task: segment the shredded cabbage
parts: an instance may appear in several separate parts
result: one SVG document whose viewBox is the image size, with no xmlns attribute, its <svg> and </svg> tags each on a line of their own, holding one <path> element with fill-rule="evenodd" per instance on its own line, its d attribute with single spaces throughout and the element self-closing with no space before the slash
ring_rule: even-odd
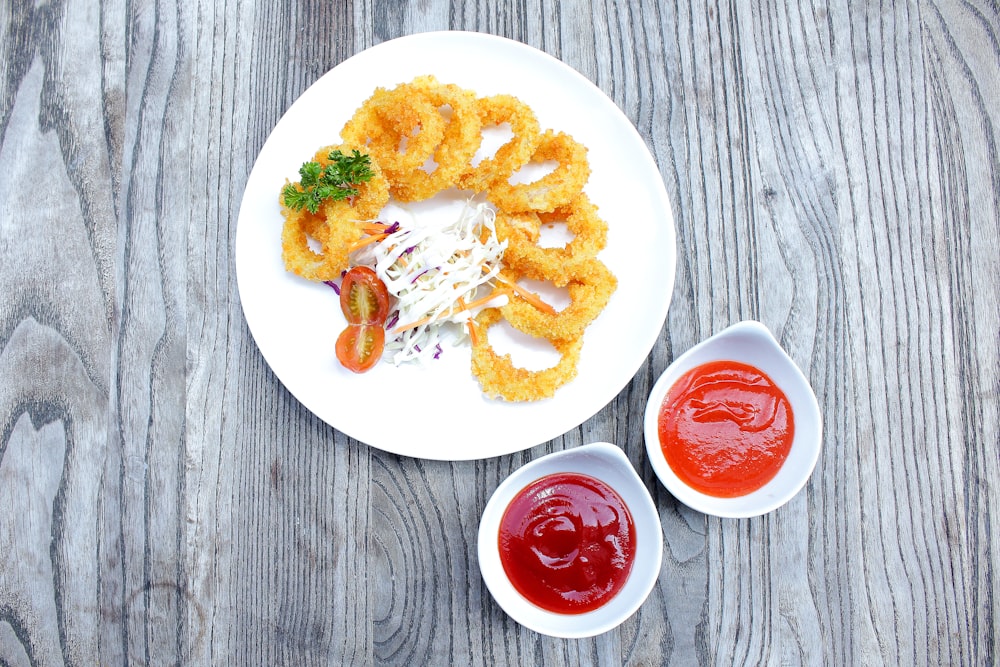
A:
<svg viewBox="0 0 1000 667">
<path fill-rule="evenodd" d="M 417 322 L 424 322 L 387 339 L 386 353 L 395 365 L 410 361 L 425 361 L 439 357 L 446 337 L 458 345 L 468 337 L 466 324 L 482 307 L 503 305 L 507 298 L 501 295 L 475 310 L 462 307 L 478 299 L 480 288 L 486 289 L 500 270 L 502 256 L 507 244 L 496 237 L 495 211 L 484 202 L 473 204 L 470 199 L 466 203 L 457 219 L 440 221 L 426 220 L 419 224 L 398 222 L 392 225 L 386 238 L 363 249 L 355 262 L 372 265 L 397 305 L 387 332 L 391 337 L 393 330 Z"/>
</svg>

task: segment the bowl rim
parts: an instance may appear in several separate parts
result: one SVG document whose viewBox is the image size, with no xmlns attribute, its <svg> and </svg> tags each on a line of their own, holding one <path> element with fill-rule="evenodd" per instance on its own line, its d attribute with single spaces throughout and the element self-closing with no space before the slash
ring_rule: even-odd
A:
<svg viewBox="0 0 1000 667">
<path fill-rule="evenodd" d="M 538 457 L 513 471 L 494 491 L 482 512 L 478 538 L 478 552 L 481 575 L 495 601 L 516 622 L 538 633 L 559 638 L 587 638 L 612 630 L 633 615 L 646 600 L 659 579 L 662 564 L 663 534 L 659 513 L 646 486 L 621 448 L 608 442 L 595 442 Z M 545 610 L 533 604 L 516 591 L 506 575 L 500 561 L 498 540 L 500 520 L 513 497 L 525 487 L 540 478 L 556 472 L 574 472 L 592 476 L 607 484 L 622 497 L 630 511 L 635 527 L 637 548 L 632 568 L 622 589 L 609 601 L 597 609 L 579 614 L 561 614 Z"/>
<path fill-rule="evenodd" d="M 654 383 L 649 395 L 644 416 L 644 433 L 647 455 L 655 474 L 666 489 L 685 505 L 703 513 L 724 518 L 750 518 L 768 513 L 784 505 L 802 490 L 816 466 L 822 447 L 822 415 L 813 389 L 807 378 L 765 325 L 755 320 L 743 320 L 724 329 L 692 347 L 675 359 L 660 375 Z M 709 495 L 691 488 L 675 474 L 666 461 L 659 443 L 658 416 L 660 407 L 668 391 L 683 374 L 700 365 L 717 360 L 730 360 L 751 364 L 767 374 L 788 397 L 795 420 L 795 432 L 789 456 L 775 477 L 761 488 L 743 496 L 724 498 Z"/>
</svg>

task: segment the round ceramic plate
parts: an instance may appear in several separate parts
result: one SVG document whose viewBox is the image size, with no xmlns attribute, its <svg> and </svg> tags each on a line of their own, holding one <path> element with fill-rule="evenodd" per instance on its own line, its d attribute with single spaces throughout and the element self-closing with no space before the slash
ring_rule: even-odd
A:
<svg viewBox="0 0 1000 667">
<path fill-rule="evenodd" d="M 478 33 L 436 32 L 417 34 L 382 43 L 341 63 L 308 88 L 283 116 L 266 141 L 250 174 L 240 209 L 235 246 L 239 293 L 248 326 L 264 358 L 287 389 L 317 416 L 346 435 L 377 448 L 402 455 L 439 460 L 481 459 L 518 451 L 546 442 L 576 427 L 607 405 L 629 382 L 650 352 L 664 323 L 672 292 L 675 268 L 674 222 L 660 173 L 640 135 L 616 105 L 585 77 L 555 58 L 518 42 Z M 513 404 L 484 397 L 471 371 L 469 346 L 448 347 L 437 361 L 421 366 L 382 364 L 360 376 L 339 366 L 333 344 L 345 324 L 335 293 L 326 285 L 308 282 L 286 271 L 281 258 L 279 192 L 286 180 L 298 180 L 298 168 L 321 146 L 339 143 L 339 130 L 377 86 L 392 87 L 424 73 L 482 95 L 513 94 L 532 107 L 542 127 L 568 133 L 587 147 L 592 172 L 585 190 L 609 225 L 607 246 L 598 256 L 618 277 L 618 287 L 604 311 L 587 329 L 576 378 L 547 400 Z M 421 203 L 420 216 L 433 215 L 437 200 Z"/>
</svg>

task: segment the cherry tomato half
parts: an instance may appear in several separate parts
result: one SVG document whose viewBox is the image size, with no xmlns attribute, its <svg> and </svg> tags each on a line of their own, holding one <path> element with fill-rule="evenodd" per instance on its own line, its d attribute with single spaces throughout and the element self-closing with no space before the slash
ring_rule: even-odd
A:
<svg viewBox="0 0 1000 667">
<path fill-rule="evenodd" d="M 356 266 L 349 270 L 342 280 L 340 296 L 340 302 L 342 310 L 349 324 L 383 325 L 388 317 L 390 305 L 389 295 L 385 285 L 377 275 L 374 270 L 366 266 Z"/>
<path fill-rule="evenodd" d="M 336 343 L 336 355 L 341 364 L 350 371 L 357 373 L 362 373 L 369 370 L 377 364 L 383 353 L 385 341 L 385 331 L 382 325 L 349 324 L 339 336 Z"/>
</svg>

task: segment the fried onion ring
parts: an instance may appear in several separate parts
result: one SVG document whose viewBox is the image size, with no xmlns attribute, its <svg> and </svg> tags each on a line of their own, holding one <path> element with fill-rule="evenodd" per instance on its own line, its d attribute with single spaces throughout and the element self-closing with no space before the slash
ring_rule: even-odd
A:
<svg viewBox="0 0 1000 667">
<path fill-rule="evenodd" d="M 552 212 L 536 214 L 536 218 L 542 224 L 564 221 L 569 232 L 573 233 L 573 238 L 563 247 L 540 247 L 537 238 L 526 237 L 522 234 L 510 234 L 504 257 L 505 264 L 533 279 L 548 280 L 561 287 L 567 284 L 576 269 L 575 265 L 584 260 L 593 258 L 606 246 L 607 224 L 598 214 L 597 208 L 582 191 L 568 205 L 558 208 Z M 497 214 L 499 232 L 501 219 L 509 226 L 515 226 L 515 221 L 523 221 L 528 214 Z"/>
<path fill-rule="evenodd" d="M 376 219 L 389 200 L 389 182 L 375 161 L 370 159 L 372 178 L 365 183 L 354 184 L 359 193 L 350 200 L 325 200 L 316 214 L 310 213 L 307 209 L 295 210 L 285 207 L 282 201 L 282 211 L 285 221 L 282 232 L 282 254 L 286 269 L 309 280 L 322 281 L 338 279 L 343 270 L 348 269 L 350 247 L 364 235 L 358 223 Z M 329 155 L 334 149 L 349 153 L 354 146 L 344 144 L 337 146 L 328 146 L 320 149 L 313 158 L 324 167 L 329 161 Z M 323 250 L 316 254 L 309 242 L 310 238 L 318 242 Z"/>
<path fill-rule="evenodd" d="M 535 371 L 515 366 L 509 354 L 498 355 L 488 341 L 489 328 L 501 320 L 501 314 L 496 308 L 483 310 L 475 319 L 479 332 L 477 338 L 472 347 L 472 372 L 479 382 L 482 390 L 487 396 L 512 401 L 533 401 L 552 397 L 557 389 L 575 378 L 582 344 L 582 337 L 566 340 L 560 340 L 546 337 L 560 355 L 559 363 L 549 368 Z"/>
<path fill-rule="evenodd" d="M 316 253 L 310 245 L 310 238 L 321 243 L 327 238 L 325 221 L 321 215 L 310 213 L 307 209 L 295 210 L 283 207 L 284 222 L 282 230 L 282 256 L 286 269 L 306 279 L 316 281 L 332 280 L 339 276 L 339 271 L 334 272 L 326 263 L 324 254 Z"/>
<path fill-rule="evenodd" d="M 477 99 L 477 111 L 483 128 L 506 124 L 510 126 L 513 136 L 496 150 L 492 156 L 484 158 L 476 165 L 464 173 L 459 180 L 459 186 L 463 189 L 479 192 L 487 190 L 492 183 L 497 180 L 506 181 L 514 173 L 528 163 L 536 149 L 541 136 L 539 123 L 532 109 L 514 96 L 501 94 Z"/>
<path fill-rule="evenodd" d="M 390 184 L 375 161 L 371 159 L 370 166 L 373 176 L 366 182 L 357 184 L 358 193 L 352 200 L 326 201 L 321 207 L 327 223 L 326 237 L 322 241 L 323 254 L 329 267 L 338 275 L 349 267 L 349 256 L 353 245 L 359 241 L 364 235 L 359 223 L 376 220 L 390 198 Z"/>
<path fill-rule="evenodd" d="M 423 168 L 418 168 L 407 174 L 400 175 L 394 180 L 392 194 L 401 201 L 417 201 L 427 199 L 444 190 L 456 185 L 460 176 L 467 170 L 469 164 L 482 142 L 481 123 L 476 107 L 476 98 L 474 94 L 453 84 L 441 84 L 432 75 L 416 78 L 410 85 L 422 94 L 439 110 L 447 107 L 450 111 L 441 142 L 433 152 L 434 169 L 428 172 Z"/>
<path fill-rule="evenodd" d="M 519 331 L 537 337 L 564 339 L 582 336 L 585 329 L 603 310 L 617 286 L 617 280 L 611 271 L 597 258 L 578 261 L 567 285 L 570 304 L 554 314 L 543 312 L 528 302 L 516 297 L 511 298 L 500 310 L 504 318 Z"/>
<path fill-rule="evenodd" d="M 534 245 L 540 240 L 541 220 L 538 214 L 532 212 L 512 213 L 497 209 L 495 223 L 498 239 L 502 241 L 508 241 L 508 250 L 515 245 Z"/>
<path fill-rule="evenodd" d="M 499 208 L 509 212 L 531 211 L 548 212 L 567 204 L 582 190 L 588 179 L 591 171 L 587 158 L 587 148 L 567 134 L 546 129 L 530 161 L 537 163 L 553 160 L 558 163 L 555 169 L 536 180 L 528 183 L 510 183 L 508 179 L 496 180 L 489 185 L 488 196 Z"/>
<path fill-rule="evenodd" d="M 387 177 L 394 182 L 420 168 L 431 156 L 443 137 L 445 122 L 437 107 L 411 85 L 401 84 L 390 90 L 379 87 L 357 110 L 341 131 L 343 141 L 357 146 L 379 164 Z"/>
</svg>

